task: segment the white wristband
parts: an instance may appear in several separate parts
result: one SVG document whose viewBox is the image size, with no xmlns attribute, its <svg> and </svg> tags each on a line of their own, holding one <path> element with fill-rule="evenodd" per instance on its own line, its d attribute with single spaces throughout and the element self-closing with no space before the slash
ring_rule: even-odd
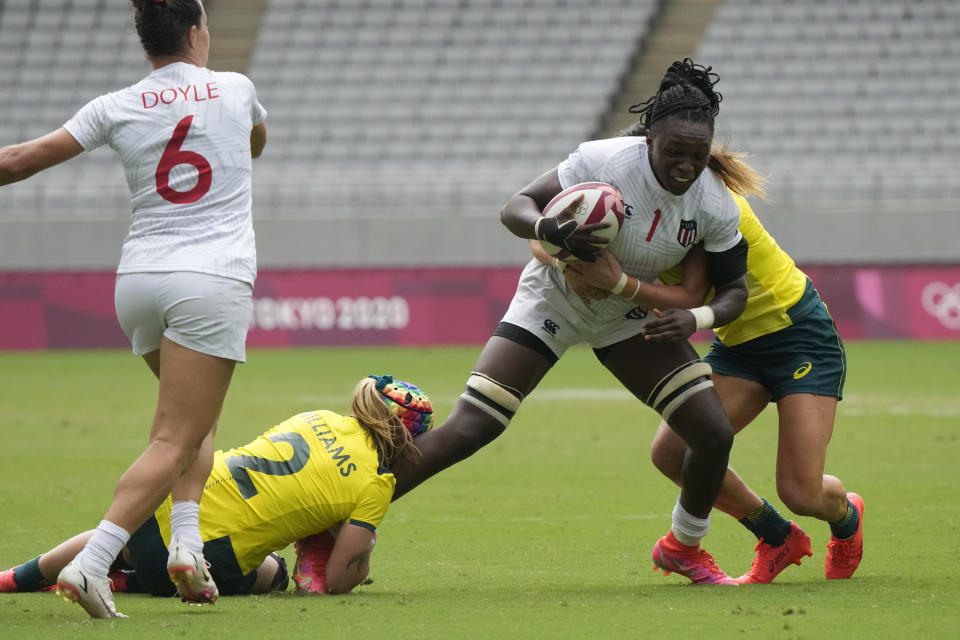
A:
<svg viewBox="0 0 960 640">
<path fill-rule="evenodd" d="M 696 323 L 696 327 L 697 331 L 705 329 L 712 328 L 715 320 L 715 315 L 714 310 L 709 306 L 706 305 L 695 308 L 689 310 L 694 316 Z"/>
<path fill-rule="evenodd" d="M 564 272 L 568 264 L 564 262 L 555 257 L 552 260 L 552 265 L 562 273 Z"/>
<path fill-rule="evenodd" d="M 625 272 L 621 272 L 621 275 L 619 280 L 610 291 L 612 293 L 615 295 L 619 295 L 623 290 L 626 285 L 628 280 L 628 276 Z"/>
</svg>

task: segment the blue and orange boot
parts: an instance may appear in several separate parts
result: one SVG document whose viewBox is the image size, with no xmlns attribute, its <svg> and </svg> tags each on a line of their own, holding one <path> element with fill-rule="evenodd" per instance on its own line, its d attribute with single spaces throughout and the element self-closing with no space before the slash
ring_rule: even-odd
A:
<svg viewBox="0 0 960 640">
<path fill-rule="evenodd" d="M 791 564 L 800 565 L 803 556 L 812 556 L 811 542 L 809 536 L 794 522 L 790 520 L 790 533 L 784 542 L 778 546 L 767 545 L 761 537 L 755 548 L 756 554 L 750 570 L 742 576 L 736 579 L 739 584 L 749 584 L 753 583 L 768 584 L 782 571 Z"/>
<path fill-rule="evenodd" d="M 827 579 L 846 579 L 851 577 L 858 567 L 861 561 L 863 552 L 863 537 L 864 501 L 858 494 L 850 492 L 846 497 L 857 511 L 859 516 L 857 529 L 854 535 L 846 539 L 838 539 L 832 535 L 828 543 L 825 561 L 825 575 Z"/>
</svg>

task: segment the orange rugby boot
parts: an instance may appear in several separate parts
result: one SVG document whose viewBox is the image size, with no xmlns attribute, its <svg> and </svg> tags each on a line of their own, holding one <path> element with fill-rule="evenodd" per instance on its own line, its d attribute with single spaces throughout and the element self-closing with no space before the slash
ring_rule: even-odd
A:
<svg viewBox="0 0 960 640">
<path fill-rule="evenodd" d="M 825 574 L 827 579 L 845 579 L 851 577 L 858 567 L 861 561 L 863 552 L 863 535 L 864 503 L 862 498 L 858 494 L 850 492 L 846 497 L 858 512 L 859 518 L 857 529 L 854 535 L 846 539 L 838 539 L 831 535 L 827 548 L 825 563 Z"/>
<path fill-rule="evenodd" d="M 794 522 L 790 520 L 790 533 L 783 544 L 775 547 L 765 543 L 761 537 L 755 548 L 756 553 L 752 566 L 746 574 L 736 579 L 739 584 L 761 583 L 766 584 L 771 582 L 777 575 L 791 564 L 800 565 L 803 556 L 812 556 L 811 542 L 809 536 Z"/>
<path fill-rule="evenodd" d="M 677 573 L 690 579 L 694 584 L 703 585 L 711 584 L 724 585 L 734 585 L 739 584 L 719 568 L 712 556 L 698 546 L 693 547 L 682 544 L 676 539 L 671 531 L 654 545 L 652 555 L 655 570 L 662 570 L 664 574 Z"/>
</svg>

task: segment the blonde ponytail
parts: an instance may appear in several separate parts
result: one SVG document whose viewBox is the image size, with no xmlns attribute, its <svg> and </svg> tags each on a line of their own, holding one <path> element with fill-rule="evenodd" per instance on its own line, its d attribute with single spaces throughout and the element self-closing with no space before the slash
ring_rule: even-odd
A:
<svg viewBox="0 0 960 640">
<path fill-rule="evenodd" d="M 417 452 L 412 437 L 401 421 L 392 411 L 382 399 L 376 387 L 376 379 L 368 377 L 361 380 L 355 387 L 352 400 L 352 411 L 361 426 L 368 433 L 383 463 L 389 466 L 395 460 L 410 460 Z"/>
<path fill-rule="evenodd" d="M 713 143 L 707 166 L 715 172 L 729 189 L 742 196 L 754 195 L 767 201 L 766 179 L 743 160 L 749 154 L 730 151 L 726 142 L 721 146 Z M 616 136 L 646 136 L 647 128 L 641 120 L 617 132 Z"/>
<path fill-rule="evenodd" d="M 741 160 L 748 155 L 746 153 L 729 151 L 727 143 L 719 147 L 716 143 L 712 146 L 708 166 L 718 176 L 731 191 L 743 196 L 754 195 L 767 201 L 766 179 L 748 164 Z"/>
</svg>

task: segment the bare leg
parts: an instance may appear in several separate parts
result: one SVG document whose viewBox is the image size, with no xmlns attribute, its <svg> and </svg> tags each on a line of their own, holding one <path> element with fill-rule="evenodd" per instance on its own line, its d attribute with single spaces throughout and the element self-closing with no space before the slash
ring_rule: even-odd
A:
<svg viewBox="0 0 960 640">
<path fill-rule="evenodd" d="M 160 351 L 159 398 L 148 447 L 123 475 L 117 485 L 113 502 L 104 518 L 130 532 L 135 531 L 163 501 L 181 477 L 197 461 L 204 441 L 215 427 L 235 365 L 234 361 L 210 356 L 193 351 L 164 338 Z M 201 495 L 205 474 L 200 482 L 197 495 Z"/>
<path fill-rule="evenodd" d="M 757 417 L 771 399 L 764 386 L 749 380 L 714 374 L 712 379 L 725 411 L 730 419 L 734 433 L 738 433 Z M 683 460 L 687 446 L 683 439 L 665 422 L 661 422 L 651 447 L 651 457 L 656 467 L 667 477 L 679 485 Z M 728 466 L 714 507 L 740 520 L 752 511 L 763 504 L 761 498 L 751 490 L 732 468 Z"/>
<path fill-rule="evenodd" d="M 456 403 L 450 415 L 441 426 L 417 437 L 415 443 L 420 452 L 418 460 L 413 463 L 397 463 L 393 469 L 397 482 L 393 500 L 397 499 L 436 473 L 468 457 L 500 435 L 505 429 L 504 425 L 472 404 L 460 398 Z M 526 395 L 533 390 L 552 365 L 549 360 L 534 350 L 502 337 L 495 336 L 490 338 L 479 357 L 475 370 Z"/>
<path fill-rule="evenodd" d="M 215 423 L 212 429 L 203 440 L 197 457 L 194 462 L 180 478 L 171 492 L 173 501 L 190 500 L 199 504 L 201 499 L 204 487 L 212 469 L 213 464 L 214 438 L 217 424 Z"/>
<path fill-rule="evenodd" d="M 107 579 L 109 568 L 131 535 L 160 505 L 184 473 L 197 460 L 201 445 L 216 423 L 236 362 L 199 353 L 162 338 L 158 361 L 151 355 L 145 359 L 152 370 L 159 373 L 159 388 L 157 408 L 147 448 L 122 476 L 117 484 L 113 500 L 104 518 L 80 552 L 60 573 L 57 579 L 58 593 L 79 604 L 94 618 L 122 617 L 115 608 Z M 191 572 L 178 565 L 177 574 L 207 589 L 180 595 L 196 602 L 213 602 L 216 598 L 216 588 L 197 558 L 192 558 L 194 568 Z"/>
<path fill-rule="evenodd" d="M 780 498 L 791 511 L 799 515 L 814 517 L 827 522 L 835 522 L 843 518 L 847 510 L 846 490 L 838 478 L 823 473 L 828 445 L 832 435 L 838 401 L 834 397 L 806 394 L 790 394 L 778 401 L 780 420 L 777 462 L 777 488 Z"/>
<path fill-rule="evenodd" d="M 199 504 L 202 497 L 203 488 L 212 469 L 214 445 L 214 438 L 216 430 L 216 422 L 204 440 L 197 458 L 185 473 L 179 479 L 171 492 L 171 496 L 174 503 L 181 501 L 189 501 Z M 144 360 L 156 377 L 160 378 L 160 350 L 144 355 Z M 191 535 L 190 538 L 193 542 L 193 546 L 201 544 L 200 538 Z"/>
<path fill-rule="evenodd" d="M 60 572 L 82 549 L 92 534 L 92 531 L 86 531 L 73 537 L 42 555 L 39 561 L 39 567 L 42 574 L 51 584 L 55 582 Z"/>
<path fill-rule="evenodd" d="M 733 438 L 733 431 L 717 393 L 711 388 L 693 395 L 675 410 L 670 420 L 670 426 L 686 444 L 680 463 L 679 475 L 681 488 L 680 503 L 689 514 L 702 519 L 708 517 L 726 473 L 729 452 Z M 682 364 L 698 359 L 695 351 L 687 342 L 659 343 L 646 342 L 641 335 L 616 344 L 602 363 L 639 399 L 645 401 L 650 392 L 666 374 Z"/>
<path fill-rule="evenodd" d="M 257 569 L 257 578 L 255 583 L 250 592 L 252 594 L 262 594 L 271 592 L 274 578 L 279 567 L 279 563 L 275 560 L 273 556 L 268 555 Z"/>
</svg>

